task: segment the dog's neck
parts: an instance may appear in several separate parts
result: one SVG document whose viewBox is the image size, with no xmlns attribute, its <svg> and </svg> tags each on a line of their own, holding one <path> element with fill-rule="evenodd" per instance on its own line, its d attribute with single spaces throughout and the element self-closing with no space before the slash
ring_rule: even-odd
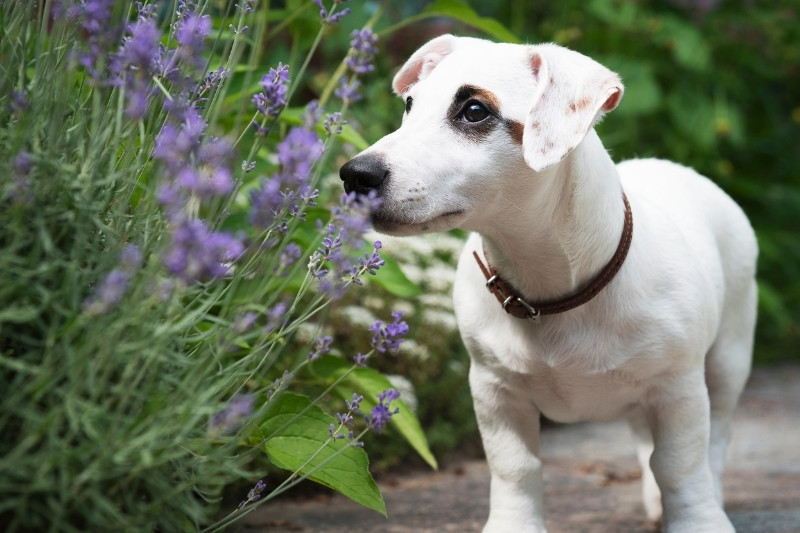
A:
<svg viewBox="0 0 800 533">
<path fill-rule="evenodd" d="M 592 128 L 581 144 L 560 163 L 538 174 L 533 172 L 514 184 L 513 195 L 502 195 L 506 205 L 494 210 L 494 217 L 475 229 L 482 235 L 487 259 L 505 280 L 510 283 L 528 300 L 543 301 L 567 297 L 587 285 L 607 264 L 617 249 L 624 226 L 624 208 L 619 177 L 615 166 Z"/>
</svg>

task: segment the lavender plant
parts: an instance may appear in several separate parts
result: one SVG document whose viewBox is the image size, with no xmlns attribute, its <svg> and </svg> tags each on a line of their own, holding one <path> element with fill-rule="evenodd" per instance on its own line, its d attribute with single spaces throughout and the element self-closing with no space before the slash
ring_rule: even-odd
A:
<svg viewBox="0 0 800 533">
<path fill-rule="evenodd" d="M 42 2 L 4 2 L 0 7 L 0 156 L 6 170 L 0 176 L 0 470 L 0 522 L 7 531 L 50 530 L 190 530 L 220 528 L 305 478 L 323 483 L 385 514 L 380 493 L 371 477 L 361 439 L 366 431 L 381 432 L 389 423 L 435 466 L 417 421 L 385 377 L 366 365 L 373 355 L 397 348 L 408 329 L 398 313 L 390 323 L 374 323 L 372 348 L 362 354 L 335 354 L 335 332 L 325 332 L 324 315 L 330 304 L 369 277 L 381 284 L 380 242 L 365 243 L 366 214 L 378 198 L 347 196 L 330 201 L 319 193 L 328 158 L 341 139 L 360 142 L 344 117 L 377 49 L 370 24 L 353 34 L 351 49 L 317 101 L 290 107 L 324 33 L 349 13 L 341 0 L 307 2 L 319 8 L 319 31 L 300 66 L 261 64 L 269 8 L 246 0 L 217 13 L 212 2 L 182 0 L 172 3 L 98 0 L 46 0 Z M 212 524 L 222 487 L 242 478 L 256 484 L 240 505 Z M 266 479 L 263 458 L 290 472 L 285 480 Z M 310 396 L 295 393 L 299 382 Z"/>
</svg>

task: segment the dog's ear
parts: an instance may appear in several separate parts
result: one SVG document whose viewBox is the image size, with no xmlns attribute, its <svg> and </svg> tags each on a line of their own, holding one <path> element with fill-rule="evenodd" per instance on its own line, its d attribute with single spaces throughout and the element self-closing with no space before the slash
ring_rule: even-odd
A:
<svg viewBox="0 0 800 533">
<path fill-rule="evenodd" d="M 449 34 L 445 34 L 431 40 L 416 51 L 406 62 L 393 79 L 392 86 L 396 94 L 402 96 L 409 90 L 412 85 L 428 76 L 438 63 L 451 53 L 454 48 L 457 37 Z"/>
<path fill-rule="evenodd" d="M 623 94 L 623 85 L 618 75 L 591 59 L 577 52 L 555 45 L 541 45 L 532 47 L 528 66 L 538 85 L 523 131 L 523 146 L 525 162 L 535 171 L 540 171 L 564 159 L 582 140 L 603 114 L 616 108 Z"/>
</svg>

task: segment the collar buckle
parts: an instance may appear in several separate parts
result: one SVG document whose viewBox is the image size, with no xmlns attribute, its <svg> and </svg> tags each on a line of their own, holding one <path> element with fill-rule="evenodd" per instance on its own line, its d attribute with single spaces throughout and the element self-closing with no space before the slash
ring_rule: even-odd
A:
<svg viewBox="0 0 800 533">
<path fill-rule="evenodd" d="M 513 303 L 523 308 L 527 316 L 525 318 L 529 319 L 535 322 L 540 318 L 540 310 L 533 306 L 523 299 L 517 296 L 509 296 L 503 301 L 502 306 L 504 311 L 515 316 L 519 316 L 515 313 L 512 313 L 509 308 L 509 304 Z"/>
</svg>

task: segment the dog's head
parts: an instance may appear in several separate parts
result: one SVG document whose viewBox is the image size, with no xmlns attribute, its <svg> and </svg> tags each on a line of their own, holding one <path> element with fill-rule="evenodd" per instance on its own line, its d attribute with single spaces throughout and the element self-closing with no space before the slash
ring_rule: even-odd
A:
<svg viewBox="0 0 800 533">
<path fill-rule="evenodd" d="M 383 138 L 343 166 L 340 172 L 346 190 L 364 193 L 374 190 L 384 199 L 383 206 L 372 215 L 375 229 L 392 234 L 413 234 L 461 227 L 473 230 L 503 202 L 508 209 L 520 188 L 530 189 L 519 180 L 534 180 L 567 157 L 602 115 L 616 107 L 624 91 L 618 76 L 593 60 L 574 51 L 550 44 L 529 46 L 493 43 L 484 40 L 443 35 L 428 42 L 411 56 L 393 79 L 393 89 L 406 103 L 401 128 Z"/>
</svg>

